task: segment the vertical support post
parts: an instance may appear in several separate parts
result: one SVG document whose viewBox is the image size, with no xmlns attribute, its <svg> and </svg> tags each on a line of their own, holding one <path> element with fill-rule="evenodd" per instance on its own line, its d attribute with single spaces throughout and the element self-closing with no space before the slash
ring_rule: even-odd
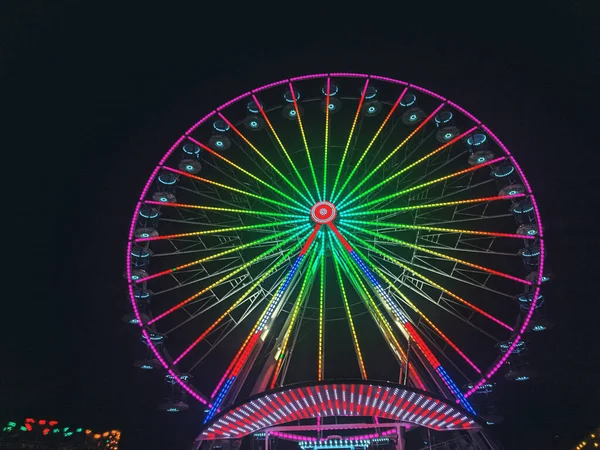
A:
<svg viewBox="0 0 600 450">
<path fill-rule="evenodd" d="M 405 446 L 404 429 L 401 425 L 396 428 L 397 436 L 396 450 L 405 450 Z"/>
<path fill-rule="evenodd" d="M 269 433 L 267 430 L 265 433 L 265 443 L 264 450 L 269 450 Z"/>
</svg>

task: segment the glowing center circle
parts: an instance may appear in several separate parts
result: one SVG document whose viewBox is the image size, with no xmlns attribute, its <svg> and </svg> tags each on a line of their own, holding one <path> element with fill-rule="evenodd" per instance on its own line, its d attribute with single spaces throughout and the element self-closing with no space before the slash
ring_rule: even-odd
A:
<svg viewBox="0 0 600 450">
<path fill-rule="evenodd" d="M 322 201 L 315 204 L 311 209 L 310 214 L 313 221 L 317 223 L 324 224 L 328 223 L 334 220 L 337 214 L 336 207 L 330 202 L 326 201 Z"/>
</svg>

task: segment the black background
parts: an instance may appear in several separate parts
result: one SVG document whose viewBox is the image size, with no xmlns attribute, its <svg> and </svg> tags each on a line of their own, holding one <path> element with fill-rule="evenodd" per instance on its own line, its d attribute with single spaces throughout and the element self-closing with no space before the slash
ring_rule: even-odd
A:
<svg viewBox="0 0 600 450">
<path fill-rule="evenodd" d="M 26 416 L 59 420 L 64 424 L 100 430 L 118 428 L 123 432 L 121 449 L 185 449 L 200 426 L 196 408 L 186 415 L 165 415 L 155 410 L 162 397 L 162 381 L 130 367 L 140 350 L 135 334 L 119 320 L 128 308 L 123 271 L 125 246 L 131 211 L 148 174 L 171 143 L 199 118 L 227 100 L 254 87 L 283 78 L 316 72 L 352 71 L 385 75 L 413 82 L 456 101 L 489 125 L 517 157 L 537 196 L 545 223 L 549 265 L 557 275 L 548 290 L 548 309 L 558 325 L 535 346 L 534 362 L 543 372 L 539 379 L 507 389 L 500 404 L 507 421 L 494 432 L 507 449 L 567 449 L 600 421 L 597 273 L 598 229 L 594 219 L 598 204 L 598 112 L 599 40 L 593 2 L 506 3 L 459 5 L 429 2 L 416 9 L 404 4 L 280 4 L 272 9 L 255 10 L 256 5 L 215 4 L 184 8 L 144 5 L 34 0 L 2 4 L 0 64 L 4 138 L 10 138 L 2 148 L 3 165 L 2 362 L 0 368 L 0 420 L 21 420 Z"/>
</svg>

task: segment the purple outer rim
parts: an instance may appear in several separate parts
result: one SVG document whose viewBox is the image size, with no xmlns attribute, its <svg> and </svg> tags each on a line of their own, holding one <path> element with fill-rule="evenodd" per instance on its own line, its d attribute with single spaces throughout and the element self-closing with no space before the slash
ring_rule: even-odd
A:
<svg viewBox="0 0 600 450">
<path fill-rule="evenodd" d="M 131 281 L 131 249 L 138 215 L 150 187 L 156 176 L 166 161 L 179 145 L 183 141 L 198 127 L 223 109 L 239 100 L 258 92 L 293 81 L 324 77 L 345 77 L 375 79 L 408 86 L 441 100 L 459 111 L 472 120 L 478 125 L 493 139 L 509 158 L 519 174 L 532 201 L 539 231 L 540 253 L 537 283 L 531 306 L 517 335 L 513 337 L 513 342 L 506 352 L 495 362 L 487 372 L 471 389 L 464 393 L 464 397 L 469 397 L 482 385 L 494 375 L 506 361 L 522 338 L 533 315 L 539 294 L 545 259 L 542 222 L 537 204 L 530 185 L 521 168 L 507 148 L 488 127 L 484 125 L 471 114 L 456 104 L 424 88 L 398 80 L 381 76 L 353 73 L 332 73 L 328 74 L 315 74 L 291 78 L 268 84 L 236 97 L 209 113 L 194 125 L 171 146 L 152 173 L 143 189 L 135 208 L 129 231 L 126 258 L 126 271 L 130 301 L 135 315 L 142 329 L 142 333 L 152 351 L 161 364 L 188 393 L 203 404 L 211 403 L 197 392 L 190 385 L 179 378 L 162 357 L 156 346 L 150 339 L 140 319 L 140 315 L 133 294 L 133 285 Z"/>
</svg>

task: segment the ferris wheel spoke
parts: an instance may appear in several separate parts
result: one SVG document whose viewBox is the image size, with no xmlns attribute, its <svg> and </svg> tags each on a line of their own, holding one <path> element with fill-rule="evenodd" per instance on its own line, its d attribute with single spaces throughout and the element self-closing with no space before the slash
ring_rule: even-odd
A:
<svg viewBox="0 0 600 450">
<path fill-rule="evenodd" d="M 397 198 L 406 194 L 447 180 L 456 177 L 463 175 L 501 161 L 505 159 L 505 157 L 501 157 L 476 165 L 430 181 L 385 196 L 345 210 L 345 214 L 352 211 L 361 210 L 370 206 L 389 200 Z"/>
<path fill-rule="evenodd" d="M 432 330 L 440 337 L 466 362 L 479 374 L 481 374 L 481 369 L 469 358 L 465 354 L 453 341 L 449 338 L 421 311 L 417 307 L 398 287 L 396 283 L 392 282 L 378 266 L 358 250 L 356 250 L 362 258 L 388 285 L 400 298 L 402 302 L 403 302 L 419 315 L 421 319 L 427 323 Z"/>
<path fill-rule="evenodd" d="M 437 300 L 422 290 L 411 283 L 406 283 L 404 279 L 394 273 L 389 269 L 381 264 L 378 268 L 382 272 L 386 274 L 386 276 L 396 283 L 400 284 L 421 297 L 422 298 L 433 305 L 456 318 L 474 330 L 484 335 L 496 343 L 500 342 L 498 338 L 482 328 L 474 324 L 467 318 L 442 304 L 437 298 Z M 378 255 L 382 260 L 382 262 L 386 261 L 383 256 Z M 429 286 L 431 286 L 419 278 L 418 280 Z M 471 316 L 475 311 L 470 310 Z M 368 248 L 362 247 L 363 249 L 368 251 Z M 395 266 L 400 267 L 393 262 L 392 262 Z M 432 287 L 437 289 L 437 287 L 433 286 Z"/>
<path fill-rule="evenodd" d="M 350 254 L 360 267 L 362 271 L 368 278 L 379 294 L 395 315 L 400 327 L 402 327 L 419 349 L 423 357 L 430 365 L 433 370 L 443 382 L 451 393 L 456 397 L 460 404 L 468 410 L 474 413 L 473 408 L 457 386 L 452 380 L 446 371 L 421 337 L 406 315 L 401 311 L 397 303 L 392 300 L 359 255 L 331 221 L 328 225 L 342 243 L 344 247 Z"/>
<path fill-rule="evenodd" d="M 284 203 L 244 190 L 240 189 L 198 176 L 176 169 L 164 166 L 164 169 L 187 177 L 199 181 L 229 190 L 258 200 L 285 208 L 306 213 L 308 212 L 308 208 L 301 208 Z"/>
<path fill-rule="evenodd" d="M 335 195 L 335 191 L 340 179 L 341 174 L 347 155 L 350 145 L 352 141 L 358 119 L 360 115 L 367 91 L 369 79 L 367 78 L 361 92 L 361 96 L 358 105 L 345 147 L 338 168 L 332 189 L 331 196 L 332 200 L 337 198 L 339 194 Z"/>
<path fill-rule="evenodd" d="M 450 339 L 406 296 L 395 284 L 391 282 L 377 266 L 368 260 L 367 261 L 372 268 L 388 285 L 402 300 L 408 306 L 419 315 L 422 320 L 439 336 L 466 362 L 479 374 L 483 373 L 476 364 Z"/>
<path fill-rule="evenodd" d="M 327 182 L 328 160 L 329 134 L 330 110 L 331 78 L 327 76 L 326 87 L 325 112 L 325 126 L 324 149 L 324 154 L 323 161 L 324 159 L 323 172 L 323 190 L 322 199 L 327 199 Z"/>
<path fill-rule="evenodd" d="M 276 187 L 268 183 L 254 174 L 216 152 L 209 147 L 189 136 L 188 139 L 201 147 L 201 148 L 210 153 L 215 157 L 223 161 L 232 167 L 243 173 L 254 180 L 276 193 L 287 200 L 301 207 L 305 207 L 306 205 L 299 202 L 288 195 Z"/>
<path fill-rule="evenodd" d="M 296 236 L 310 225 L 301 225 L 290 229 L 286 230 L 270 235 L 264 237 L 248 243 L 237 246 L 197 260 L 146 276 L 134 281 L 137 284 L 159 277 L 172 274 L 174 272 L 178 271 L 222 257 L 226 255 L 230 254 L 270 241 L 274 238 L 278 238 L 287 235 L 292 234 Z"/>
<path fill-rule="evenodd" d="M 396 101 L 392 106 L 390 110 L 378 129 L 373 137 L 369 143 L 366 147 L 359 159 L 352 169 L 340 188 L 340 189 L 333 200 L 335 202 L 340 196 L 354 175 L 360 165 L 384 128 L 395 111 L 399 105 L 407 90 L 409 89 L 407 85 L 403 90 L 400 95 Z"/>
<path fill-rule="evenodd" d="M 149 325 L 156 322 L 161 319 L 184 306 L 225 281 L 249 267 L 266 256 L 274 252 L 288 243 L 292 241 L 305 231 L 306 227 L 302 227 L 302 229 L 283 241 L 275 245 L 264 252 L 263 252 L 256 257 L 245 263 L 218 280 L 169 309 L 148 322 Z"/>
<path fill-rule="evenodd" d="M 249 140 L 244 134 L 240 132 L 238 128 L 233 125 L 223 114 L 219 112 L 218 114 L 221 119 L 228 124 L 231 129 L 263 160 L 268 166 L 304 200 L 308 204 L 312 204 L 290 180 L 255 146 Z"/>
<path fill-rule="evenodd" d="M 510 331 L 514 331 L 513 328 L 498 319 L 490 314 L 467 301 L 454 293 L 431 280 L 399 260 L 394 255 L 384 252 L 363 239 L 362 239 L 355 234 L 347 230 L 343 231 L 354 240 L 358 242 L 368 249 L 379 254 L 391 262 L 406 270 L 449 296 L 494 322 Z"/>
<path fill-rule="evenodd" d="M 177 364 L 184 357 L 207 336 L 234 310 L 248 299 L 249 296 L 266 280 L 275 273 L 287 261 L 290 256 L 300 248 L 301 243 L 297 243 L 283 255 L 279 257 L 268 267 L 264 270 L 246 291 L 221 315 L 191 344 L 174 360 L 173 364 Z M 218 305 L 222 300 L 212 303 L 191 318 L 184 322 L 185 323 L 193 319 L 206 312 L 210 309 Z M 180 327 L 182 323 L 170 331 L 171 332 Z"/>
<path fill-rule="evenodd" d="M 325 303 L 326 295 L 325 297 L 326 278 L 325 255 L 325 243 L 324 234 L 322 234 L 321 244 L 320 265 L 320 275 L 319 298 L 319 327 L 318 350 L 318 380 L 320 381 L 324 379 L 324 354 L 325 344 L 324 340 L 325 324 Z"/>
<path fill-rule="evenodd" d="M 343 301 L 347 319 L 349 326 L 359 367 L 363 380 L 368 378 L 363 359 L 359 343 L 351 313 L 344 283 L 337 258 L 333 259 L 337 279 Z"/>
<path fill-rule="evenodd" d="M 291 267 L 285 279 L 263 312 L 230 364 L 211 396 L 213 403 L 206 417 L 205 422 L 211 419 L 216 413 L 236 378 L 240 373 L 262 333 L 268 328 L 274 318 L 273 316 L 298 269 L 303 262 L 307 253 L 310 249 L 320 228 L 318 223 L 311 232 L 304 244 L 297 258 Z"/>
<path fill-rule="evenodd" d="M 302 218 L 306 218 L 306 215 L 280 213 L 268 211 L 242 209 L 236 208 L 224 208 L 205 205 L 186 204 L 162 202 L 146 200 L 144 204 L 155 205 L 165 207 L 196 209 L 210 211 L 229 213 L 239 214 L 258 215 L 264 217 Z M 189 223 L 193 225 L 203 224 L 202 223 L 172 219 L 161 218 L 161 220 L 174 222 Z"/>
<path fill-rule="evenodd" d="M 287 351 L 289 341 L 299 316 L 300 311 L 306 300 L 310 291 L 309 281 L 314 275 L 314 262 L 317 256 L 317 252 L 312 250 L 308 267 L 308 268 L 305 272 L 301 286 L 290 315 L 290 321 L 285 332 L 279 352 L 279 356 L 273 374 L 270 386 L 271 390 L 274 388 L 282 366 L 284 359 L 292 357 L 290 353 L 289 355 Z"/>
<path fill-rule="evenodd" d="M 173 239 L 215 234 L 241 231 L 246 230 L 257 230 L 269 228 L 276 226 L 282 226 L 308 222 L 308 218 L 298 219 L 275 222 L 267 222 L 262 224 L 233 227 L 219 228 L 215 229 L 184 233 L 165 235 L 142 238 L 136 238 L 134 242 L 138 243 L 142 242 Z"/>
<path fill-rule="evenodd" d="M 293 86 L 290 81 L 288 84 L 291 96 L 296 114 L 297 121 L 306 153 L 309 166 L 315 187 L 317 194 L 317 196 L 320 201 L 323 200 L 319 187 L 314 166 L 310 150 L 307 141 L 297 100 L 295 92 Z"/>
<path fill-rule="evenodd" d="M 476 264 L 441 253 L 422 246 L 413 244 L 399 239 L 394 238 L 388 235 L 372 231 L 365 228 L 356 226 L 346 222 L 346 226 L 363 233 L 379 238 L 390 241 L 411 249 L 430 254 L 448 261 L 455 262 L 465 266 L 518 282 L 527 285 L 532 285 L 533 282 L 523 279 L 495 270 Z"/>
<path fill-rule="evenodd" d="M 481 236 L 485 236 L 505 238 L 530 239 L 535 239 L 535 236 L 517 234 L 493 232 L 461 229 L 456 229 L 409 224 L 374 221 L 365 221 L 345 219 L 341 219 L 340 223 L 366 225 L 380 227 L 389 227 L 389 230 L 377 230 L 380 232 L 391 232 L 399 230 L 397 229 L 418 230 L 456 234 L 464 234 Z"/>
<path fill-rule="evenodd" d="M 354 281 L 355 290 L 367 307 L 370 315 L 380 330 L 385 340 L 401 366 L 404 364 L 407 368 L 410 378 L 414 385 L 422 389 L 426 388 L 418 373 L 415 369 L 413 364 L 408 361 L 408 356 L 398 341 L 387 319 L 383 314 L 367 288 L 363 282 L 359 273 L 360 269 L 354 260 L 350 258 L 341 246 L 338 240 L 336 242 L 337 249 L 333 248 L 334 253 L 341 262 L 344 269 L 349 279 Z"/>
<path fill-rule="evenodd" d="M 413 163 L 404 167 L 399 171 L 388 177 L 355 197 L 350 196 L 361 187 L 401 149 L 434 117 L 445 104 L 442 103 L 424 120 L 393 150 L 373 169 L 358 183 L 354 187 L 340 203 L 340 208 L 346 205 L 353 203 L 391 181 L 417 165 L 447 148 L 469 133 L 472 130 L 454 138 Z"/>
<path fill-rule="evenodd" d="M 273 136 L 279 145 L 287 160 L 302 185 L 308 196 L 311 204 L 316 203 L 316 201 L 312 195 L 302 176 L 300 174 L 297 167 L 291 158 L 287 150 L 283 144 L 279 136 L 274 128 L 265 111 L 262 105 L 253 93 L 252 97 L 257 107 L 265 121 L 271 132 Z"/>
<path fill-rule="evenodd" d="M 370 210 L 357 212 L 340 212 L 340 217 L 362 216 L 371 215 L 389 214 L 390 213 L 394 214 L 422 209 L 448 207 L 453 206 L 487 202 L 505 200 L 512 200 L 512 199 L 526 196 L 526 194 L 519 194 L 511 196 L 501 196 L 485 197 L 455 201 L 430 203 L 392 208 Z"/>
</svg>

